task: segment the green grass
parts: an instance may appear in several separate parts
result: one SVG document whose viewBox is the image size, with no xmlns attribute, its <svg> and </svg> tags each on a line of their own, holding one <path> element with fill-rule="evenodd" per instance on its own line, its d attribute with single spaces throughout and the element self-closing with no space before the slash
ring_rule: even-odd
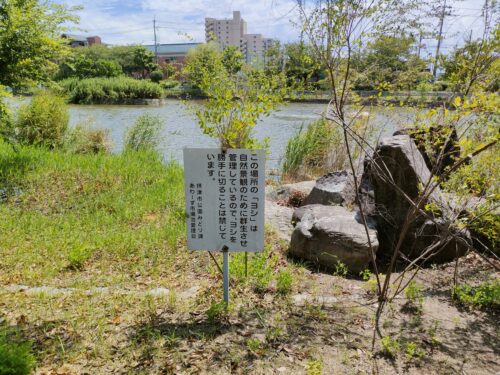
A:
<svg viewBox="0 0 500 375">
<path fill-rule="evenodd" d="M 106 104 L 119 103 L 129 99 L 155 99 L 163 97 L 163 89 L 159 84 L 145 80 L 139 80 L 127 77 L 116 77 L 112 78 L 67 79 L 59 82 L 63 90 L 68 94 L 70 103 L 81 104 L 104 103 Z"/>
<path fill-rule="evenodd" d="M 177 252 L 187 253 L 184 249 L 184 214 L 182 169 L 176 164 L 165 165 L 154 152 L 130 152 L 119 155 L 78 155 L 32 147 L 20 147 L 16 153 L 9 145 L 0 142 L 0 232 L 10 234 L 3 237 L 0 247 L 1 270 L 0 282 L 38 284 L 42 278 L 47 284 L 74 284 L 80 282 L 96 285 L 100 282 L 109 283 L 113 278 L 131 280 L 135 273 L 154 273 L 160 266 L 167 268 L 177 260 L 183 259 L 182 254 L 174 257 Z M 85 273 L 71 274 L 67 269 L 85 269 Z M 115 273 L 108 272 L 113 265 L 117 268 Z"/>
</svg>

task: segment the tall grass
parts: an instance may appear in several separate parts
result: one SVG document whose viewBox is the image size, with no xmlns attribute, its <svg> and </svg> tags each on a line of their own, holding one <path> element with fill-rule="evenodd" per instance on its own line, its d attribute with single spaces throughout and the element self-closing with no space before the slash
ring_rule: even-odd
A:
<svg viewBox="0 0 500 375">
<path fill-rule="evenodd" d="M 83 154 L 107 153 L 111 151 L 112 143 L 109 137 L 109 131 L 106 129 L 96 129 L 83 125 L 78 125 L 72 129 L 68 129 L 64 142 L 64 149 L 70 153 Z"/>
<path fill-rule="evenodd" d="M 138 80 L 128 77 L 114 77 L 112 78 L 69 79 L 64 80 L 59 83 L 68 96 L 71 103 L 80 104 L 105 103 L 109 104 L 122 102 L 131 99 L 153 99 L 162 98 L 163 94 L 163 89 L 159 84 L 146 80 Z"/>
<path fill-rule="evenodd" d="M 305 130 L 302 126 L 297 133 L 289 139 L 282 161 L 282 180 L 287 181 L 293 181 L 304 180 L 318 177 L 329 172 L 350 169 L 349 157 L 344 143 L 342 126 L 323 119 L 312 122 Z M 376 134 L 374 125 L 369 112 L 363 112 L 350 120 L 350 129 L 368 142 L 374 142 Z M 355 167 L 359 169 L 365 154 L 362 149 L 354 140 L 350 140 L 350 148 Z"/>
<path fill-rule="evenodd" d="M 339 129 L 325 119 L 320 119 L 313 122 L 305 129 L 302 126 L 297 133 L 289 139 L 285 151 L 282 162 L 282 175 L 284 180 L 292 180 L 309 179 L 318 175 L 322 174 L 330 168 L 343 165 L 343 161 L 335 157 L 334 148 L 341 148 L 341 134 Z"/>
<path fill-rule="evenodd" d="M 163 124 L 159 116 L 154 116 L 149 114 L 145 114 L 138 117 L 134 125 L 127 130 L 124 143 L 125 145 L 125 150 L 141 151 L 148 150 L 155 150 L 161 141 L 160 132 Z"/>
<path fill-rule="evenodd" d="M 43 145 L 53 148 L 61 145 L 68 127 L 69 121 L 69 111 L 63 98 L 47 92 L 43 92 L 34 96 L 30 103 L 20 107 L 18 111 L 17 118 L 15 122 L 14 137 L 21 143 L 32 145 Z"/>
</svg>

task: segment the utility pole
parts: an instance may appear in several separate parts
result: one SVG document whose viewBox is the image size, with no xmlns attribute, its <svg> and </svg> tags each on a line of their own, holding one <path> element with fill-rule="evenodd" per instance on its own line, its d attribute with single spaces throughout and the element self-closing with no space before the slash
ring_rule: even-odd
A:
<svg viewBox="0 0 500 375">
<path fill-rule="evenodd" d="M 419 59 L 420 59 L 422 43 L 423 38 L 423 34 L 422 31 L 420 31 L 418 47 L 418 52 L 417 54 Z"/>
<path fill-rule="evenodd" d="M 156 18 L 155 16 L 153 20 L 154 34 L 154 42 L 155 60 L 155 64 L 158 64 L 158 56 L 157 43 L 156 26 Z"/>
<path fill-rule="evenodd" d="M 436 78 L 438 61 L 440 48 L 441 45 L 442 35 L 444 20 L 446 13 L 446 0 L 444 0 L 444 2 L 442 6 L 440 17 L 439 32 L 438 36 L 437 45 L 434 64 L 433 69 L 433 75 L 434 79 Z"/>
</svg>

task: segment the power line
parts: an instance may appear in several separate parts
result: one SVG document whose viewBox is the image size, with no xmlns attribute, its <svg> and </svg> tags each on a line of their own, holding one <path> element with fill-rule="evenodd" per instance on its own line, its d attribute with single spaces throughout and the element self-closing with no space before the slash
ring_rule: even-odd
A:
<svg viewBox="0 0 500 375">
<path fill-rule="evenodd" d="M 158 54 L 157 43 L 156 26 L 156 17 L 154 17 L 153 21 L 154 37 L 154 41 L 155 59 L 155 64 L 158 64 Z"/>
</svg>

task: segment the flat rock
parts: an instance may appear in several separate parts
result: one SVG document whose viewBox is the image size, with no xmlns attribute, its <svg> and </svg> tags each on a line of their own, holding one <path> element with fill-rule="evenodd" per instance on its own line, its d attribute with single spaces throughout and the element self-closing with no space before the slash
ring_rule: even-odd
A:
<svg viewBox="0 0 500 375">
<path fill-rule="evenodd" d="M 350 271 L 357 273 L 367 268 L 372 259 L 371 251 L 364 226 L 357 212 L 349 211 L 343 207 L 337 206 L 309 205 L 299 208 L 294 214 L 295 228 L 292 235 L 289 252 L 292 256 L 303 259 L 328 268 L 333 268 L 340 262 L 344 263 Z M 378 247 L 377 232 L 370 225 L 368 232 L 373 250 L 376 254 Z"/>
<path fill-rule="evenodd" d="M 267 198 L 272 201 L 281 201 L 288 200 L 291 196 L 296 195 L 300 195 L 304 197 L 308 195 L 314 187 L 317 182 L 313 180 L 311 181 L 304 181 L 290 184 L 286 184 L 271 188 L 269 190 L 266 194 Z"/>
</svg>

